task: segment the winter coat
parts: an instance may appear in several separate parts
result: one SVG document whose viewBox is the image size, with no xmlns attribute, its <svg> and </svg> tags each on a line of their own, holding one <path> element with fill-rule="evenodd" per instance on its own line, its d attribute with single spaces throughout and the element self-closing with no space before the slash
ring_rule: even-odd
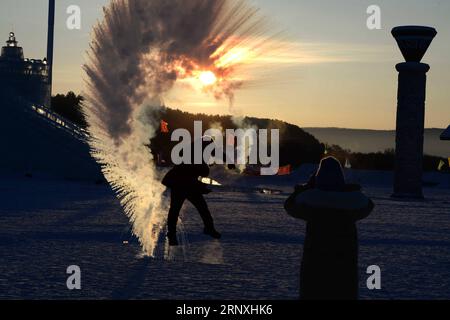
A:
<svg viewBox="0 0 450 320">
<path fill-rule="evenodd" d="M 292 216 L 306 221 L 307 225 L 300 279 L 300 297 L 305 300 L 353 300 L 358 298 L 358 242 L 356 222 L 367 217 L 374 208 L 373 202 L 361 192 L 359 186 L 348 185 L 341 191 L 326 191 L 304 186 L 298 187 L 296 191 L 286 202 L 285 207 L 288 213 Z"/>
<path fill-rule="evenodd" d="M 194 192 L 207 193 L 206 185 L 199 181 L 199 177 L 208 177 L 210 173 L 209 165 L 205 164 L 197 165 L 193 165 L 181 164 L 183 165 L 178 165 L 171 169 L 162 180 L 162 184 L 167 187 L 173 189 L 183 190 L 187 192 Z"/>
</svg>

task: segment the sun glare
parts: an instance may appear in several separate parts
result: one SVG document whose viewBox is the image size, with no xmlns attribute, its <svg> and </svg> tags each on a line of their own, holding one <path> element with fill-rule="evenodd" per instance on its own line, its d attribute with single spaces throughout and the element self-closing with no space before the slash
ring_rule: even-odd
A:
<svg viewBox="0 0 450 320">
<path fill-rule="evenodd" d="M 210 86 L 216 83 L 217 82 L 217 78 L 215 74 L 212 72 L 210 71 L 200 72 L 199 78 L 200 82 L 205 86 Z"/>
<path fill-rule="evenodd" d="M 240 47 L 242 48 L 233 48 L 226 52 L 220 51 L 221 55 L 220 57 L 216 62 L 216 66 L 220 68 L 225 68 L 230 67 L 234 65 L 239 64 L 251 59 L 251 56 L 248 48 Z"/>
</svg>

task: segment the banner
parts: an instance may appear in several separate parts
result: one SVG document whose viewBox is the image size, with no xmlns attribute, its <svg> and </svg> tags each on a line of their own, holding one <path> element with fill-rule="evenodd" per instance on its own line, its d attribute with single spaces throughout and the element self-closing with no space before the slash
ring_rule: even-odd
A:
<svg viewBox="0 0 450 320">
<path fill-rule="evenodd" d="M 161 120 L 161 133 L 169 133 L 169 124 L 163 120 Z"/>
<path fill-rule="evenodd" d="M 281 176 L 286 175 L 290 175 L 292 171 L 292 169 L 291 165 L 286 165 L 288 166 L 281 167 L 279 168 L 278 175 Z"/>
</svg>

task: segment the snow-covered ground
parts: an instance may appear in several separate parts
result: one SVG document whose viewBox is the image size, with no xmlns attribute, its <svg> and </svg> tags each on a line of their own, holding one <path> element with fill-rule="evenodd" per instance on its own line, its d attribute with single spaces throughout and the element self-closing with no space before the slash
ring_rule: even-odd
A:
<svg viewBox="0 0 450 320">
<path fill-rule="evenodd" d="M 130 238 L 128 223 L 117 201 L 108 187 L 85 183 L 69 182 L 38 178 L 31 179 L 2 175 L 0 181 L 0 298 L 53 299 L 119 299 L 126 298 L 149 299 L 294 299 L 298 298 L 299 272 L 305 228 L 303 223 L 287 216 L 283 209 L 283 203 L 295 182 L 305 180 L 312 168 L 306 167 L 289 177 L 251 178 L 232 177 L 220 171 L 213 173 L 217 180 L 234 188 L 227 187 L 208 196 L 208 202 L 224 239 L 217 243 L 203 236 L 200 218 L 191 205 L 187 205 L 183 212 L 184 248 L 167 252 L 163 243 L 155 259 L 142 258 L 137 242 Z M 391 174 L 378 172 L 348 172 L 352 180 L 361 182 L 376 204 L 376 209 L 370 217 L 359 224 L 360 245 L 361 299 L 450 299 L 450 175 L 427 175 L 424 180 L 441 182 L 438 187 L 425 189 L 427 200 L 422 202 L 394 201 L 390 199 L 391 189 L 389 185 Z M 379 265 L 382 270 L 382 291 L 369 291 L 366 287 L 366 268 L 370 265 Z M 80 265 L 82 273 L 82 291 L 69 291 L 66 287 L 66 268 L 71 265 Z M 281 194 L 266 195 L 252 190 L 258 186 L 281 190 Z"/>
</svg>

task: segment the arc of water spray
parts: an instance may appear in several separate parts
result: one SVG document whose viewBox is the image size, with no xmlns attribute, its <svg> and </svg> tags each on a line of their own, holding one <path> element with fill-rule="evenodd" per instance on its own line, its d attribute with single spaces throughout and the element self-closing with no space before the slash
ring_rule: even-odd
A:
<svg viewBox="0 0 450 320">
<path fill-rule="evenodd" d="M 243 1 L 221 0 L 113 0 L 104 10 L 104 19 L 95 27 L 85 69 L 87 85 L 87 101 L 83 107 L 89 127 L 91 154 L 102 166 L 104 175 L 115 191 L 132 225 L 132 230 L 139 240 L 146 254 L 153 256 L 161 229 L 165 222 L 166 205 L 162 196 L 163 189 L 148 146 L 150 139 L 155 136 L 158 125 L 154 118 L 164 96 L 180 78 L 192 76 L 199 70 L 212 70 L 222 78 L 212 90 L 214 96 L 233 98 L 234 92 L 241 85 L 228 77 L 236 71 L 237 64 L 223 64 L 223 56 L 237 47 L 250 44 L 250 39 L 263 36 L 263 19 L 258 16 L 258 10 Z"/>
</svg>

